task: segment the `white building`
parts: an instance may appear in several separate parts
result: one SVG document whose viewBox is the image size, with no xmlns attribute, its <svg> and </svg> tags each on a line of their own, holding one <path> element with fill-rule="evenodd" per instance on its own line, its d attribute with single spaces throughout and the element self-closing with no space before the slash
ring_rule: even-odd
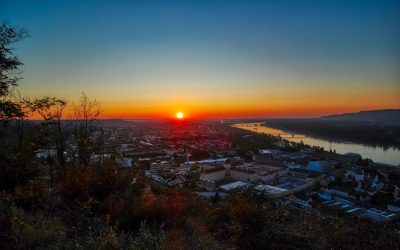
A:
<svg viewBox="0 0 400 250">
<path fill-rule="evenodd" d="M 242 181 L 237 181 L 232 183 L 231 183 L 220 186 L 219 189 L 226 191 L 231 191 L 233 190 L 242 188 L 250 186 L 249 185 L 249 183 L 241 182 Z"/>
<path fill-rule="evenodd" d="M 35 151 L 34 150 L 35 157 L 38 158 L 42 159 L 45 158 L 50 158 L 48 157 L 52 158 L 56 157 L 57 151 L 53 149 L 49 150 L 40 149 Z"/>
</svg>

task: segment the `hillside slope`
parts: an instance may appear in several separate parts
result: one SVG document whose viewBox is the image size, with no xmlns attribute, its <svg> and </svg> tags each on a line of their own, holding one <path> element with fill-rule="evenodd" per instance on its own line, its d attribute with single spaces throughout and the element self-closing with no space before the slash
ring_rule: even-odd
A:
<svg viewBox="0 0 400 250">
<path fill-rule="evenodd" d="M 382 124 L 400 124 L 400 109 L 386 109 L 384 110 L 379 110 L 363 111 L 352 113 L 348 113 L 326 116 L 319 118 L 325 120 L 341 121 L 354 122 L 362 122 Z"/>
</svg>

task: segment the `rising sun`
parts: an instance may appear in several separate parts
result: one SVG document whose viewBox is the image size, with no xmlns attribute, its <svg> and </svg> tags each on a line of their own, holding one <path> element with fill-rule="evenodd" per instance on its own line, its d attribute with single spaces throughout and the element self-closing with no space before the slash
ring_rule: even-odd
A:
<svg viewBox="0 0 400 250">
<path fill-rule="evenodd" d="M 176 116 L 178 119 L 182 119 L 184 116 L 185 115 L 181 112 L 178 112 L 176 115 Z"/>
</svg>

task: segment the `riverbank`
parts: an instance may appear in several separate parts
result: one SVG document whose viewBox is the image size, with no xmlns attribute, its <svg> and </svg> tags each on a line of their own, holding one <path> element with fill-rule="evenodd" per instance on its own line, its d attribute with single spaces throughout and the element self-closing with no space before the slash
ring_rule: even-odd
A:
<svg viewBox="0 0 400 250">
<path fill-rule="evenodd" d="M 285 131 L 291 133 L 303 134 L 311 137 L 320 138 L 331 141 L 338 142 L 348 142 L 360 144 L 373 147 L 379 147 L 388 148 L 392 147 L 400 149 L 400 125 L 395 125 L 379 124 L 362 122 L 337 121 L 318 119 L 313 119 L 268 119 L 263 121 L 267 127 Z"/>
<path fill-rule="evenodd" d="M 400 164 L 400 150 L 396 148 L 392 147 L 385 148 L 374 146 L 376 147 L 350 142 L 338 142 L 332 141 L 327 139 L 310 136 L 303 134 L 298 134 L 287 131 L 266 126 L 264 122 L 259 122 L 255 123 L 243 123 L 233 124 L 232 127 L 243 129 L 249 131 L 260 133 L 268 134 L 274 136 L 278 136 L 289 141 L 300 143 L 298 142 L 302 142 L 308 145 L 322 147 L 326 150 L 330 150 L 335 151 L 340 154 L 345 154 L 349 152 L 359 153 L 363 158 L 368 158 L 374 161 L 397 166 Z"/>
</svg>

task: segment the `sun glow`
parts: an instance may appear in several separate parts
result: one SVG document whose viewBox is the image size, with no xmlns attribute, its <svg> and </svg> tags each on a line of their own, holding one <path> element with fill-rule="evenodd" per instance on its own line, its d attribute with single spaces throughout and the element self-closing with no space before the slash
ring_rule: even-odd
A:
<svg viewBox="0 0 400 250">
<path fill-rule="evenodd" d="M 182 119 L 184 116 L 185 115 L 181 112 L 178 112 L 176 115 L 176 116 L 178 119 Z"/>
</svg>

